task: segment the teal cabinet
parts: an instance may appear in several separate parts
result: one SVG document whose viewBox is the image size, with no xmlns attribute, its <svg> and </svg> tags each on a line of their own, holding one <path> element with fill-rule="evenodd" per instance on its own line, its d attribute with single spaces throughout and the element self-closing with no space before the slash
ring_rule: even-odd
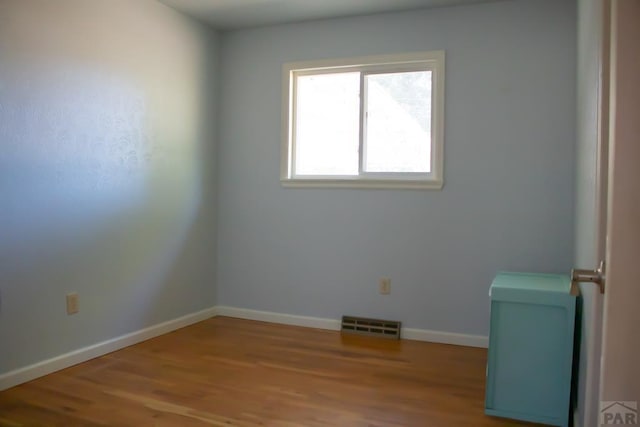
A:
<svg viewBox="0 0 640 427">
<path fill-rule="evenodd" d="M 499 273 L 490 287 L 491 311 L 485 408 L 485 414 L 559 426 L 568 426 L 569 419 L 576 297 L 570 294 L 570 280 L 569 276 L 516 273 Z"/>
</svg>

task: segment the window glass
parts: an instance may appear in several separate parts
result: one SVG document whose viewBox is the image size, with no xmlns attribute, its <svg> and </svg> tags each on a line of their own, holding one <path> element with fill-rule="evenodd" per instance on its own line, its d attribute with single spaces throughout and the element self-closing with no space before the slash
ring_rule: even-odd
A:
<svg viewBox="0 0 640 427">
<path fill-rule="evenodd" d="M 364 171 L 369 172 L 400 172 L 421 173 L 430 172 L 431 168 L 430 154 L 431 150 L 431 72 L 427 71 L 377 74 L 366 75 L 366 117 Z"/>
</svg>

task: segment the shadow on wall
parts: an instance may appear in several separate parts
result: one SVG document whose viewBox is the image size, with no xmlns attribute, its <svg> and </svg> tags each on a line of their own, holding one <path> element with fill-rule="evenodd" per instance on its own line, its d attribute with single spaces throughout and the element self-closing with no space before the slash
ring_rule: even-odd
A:
<svg viewBox="0 0 640 427">
<path fill-rule="evenodd" d="M 216 34 L 154 1 L 81 2 L 64 0 L 55 3 L 33 1 L 0 4 L 0 194 L 2 198 L 0 213 L 0 344 L 0 374 L 14 369 L 210 307 L 214 304 L 215 208 L 213 157 L 215 146 L 212 101 L 215 80 Z M 80 312 L 72 317 L 65 314 L 65 294 L 74 290 L 80 295 Z"/>
<path fill-rule="evenodd" d="M 111 74 L 79 65 L 67 66 L 32 75 L 13 76 L 2 90 L 2 103 L 0 111 L 0 137 L 3 143 L 0 159 L 0 189 L 4 207 L 0 215 L 4 230 L 1 246 L 4 283 L 22 283 L 31 286 L 47 286 L 54 282 L 62 286 L 78 286 L 89 281 L 109 288 L 139 283 L 141 293 L 147 293 L 149 286 L 159 286 L 172 267 L 172 262 L 181 250 L 201 202 L 200 191 L 192 191 L 179 195 L 179 200 L 154 196 L 154 187 L 168 175 L 173 178 L 166 189 L 195 189 L 188 176 L 178 176 L 171 172 L 163 140 L 154 134 L 144 93 L 135 86 Z M 151 302 L 129 295 L 134 300 Z"/>
<path fill-rule="evenodd" d="M 0 114 L 0 131 L 3 147 L 0 157 L 0 191 L 4 200 L 0 218 L 2 229 L 0 283 L 5 283 L 3 317 L 10 319 L 30 311 L 31 338 L 43 343 L 59 338 L 42 325 L 55 319 L 51 312 L 53 303 L 61 314 L 63 295 L 73 290 L 80 292 L 82 309 L 89 310 L 94 321 L 125 331 L 128 324 L 147 324 L 155 322 L 154 305 L 167 298 L 165 287 L 185 244 L 201 204 L 201 183 L 193 181 L 198 172 L 181 173 L 167 157 L 161 138 L 154 136 L 144 95 L 134 87 L 105 74 L 77 69 L 67 71 L 58 70 L 33 78 L 17 77 L 3 92 Z M 124 307 L 135 304 L 135 311 L 114 317 L 114 307 Z"/>
</svg>

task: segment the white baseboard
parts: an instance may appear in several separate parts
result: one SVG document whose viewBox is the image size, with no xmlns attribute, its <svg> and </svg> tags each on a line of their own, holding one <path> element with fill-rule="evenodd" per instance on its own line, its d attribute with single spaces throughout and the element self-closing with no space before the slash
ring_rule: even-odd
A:
<svg viewBox="0 0 640 427">
<path fill-rule="evenodd" d="M 412 328 L 402 328 L 402 338 L 420 341 L 455 345 L 482 348 L 488 348 L 488 337 L 486 336 L 465 334 L 446 332 Z"/>
<path fill-rule="evenodd" d="M 336 319 L 319 318 L 270 312 L 224 306 L 215 306 L 216 315 L 275 323 L 307 327 L 331 330 L 340 330 L 341 321 Z M 402 328 L 402 338 L 406 339 L 437 343 L 451 344 L 463 346 L 486 348 L 488 347 L 488 337 L 484 336 L 444 332 L 410 328 Z"/>
<path fill-rule="evenodd" d="M 263 311 L 223 306 L 216 306 L 215 311 L 217 316 L 223 316 L 274 323 L 298 326 L 330 330 L 340 330 L 341 324 L 340 320 L 294 315 Z"/>
<path fill-rule="evenodd" d="M 210 308 L 190 314 L 117 337 L 43 361 L 5 373 L 0 375 L 0 391 L 30 381 L 34 379 L 77 364 L 141 342 L 212 317 L 216 315 L 216 308 Z"/>
</svg>

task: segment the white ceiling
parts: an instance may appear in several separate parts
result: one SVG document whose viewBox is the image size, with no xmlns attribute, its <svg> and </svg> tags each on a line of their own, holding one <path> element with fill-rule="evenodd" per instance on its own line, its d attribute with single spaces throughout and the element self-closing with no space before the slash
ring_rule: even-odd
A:
<svg viewBox="0 0 640 427">
<path fill-rule="evenodd" d="M 487 2 L 491 0 L 158 0 L 177 10 L 207 23 L 218 29 L 225 30 L 294 22 L 318 19 L 370 14 L 463 4 Z"/>
</svg>

